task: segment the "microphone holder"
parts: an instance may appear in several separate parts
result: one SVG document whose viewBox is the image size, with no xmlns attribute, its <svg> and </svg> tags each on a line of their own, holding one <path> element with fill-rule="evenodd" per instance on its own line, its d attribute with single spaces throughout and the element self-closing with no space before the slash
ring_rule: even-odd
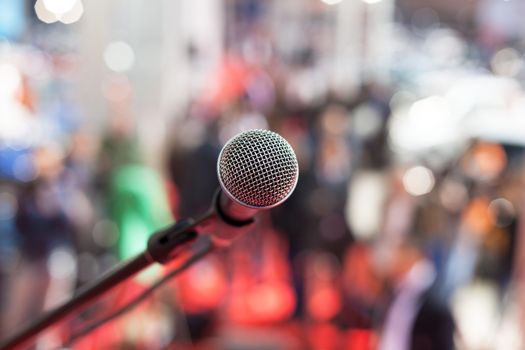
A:
<svg viewBox="0 0 525 350">
<path fill-rule="evenodd" d="M 237 221 L 225 217 L 220 207 L 220 188 L 215 194 L 211 208 L 197 219 L 189 219 L 183 220 L 155 233 L 149 238 L 146 250 L 138 255 L 118 265 L 92 282 L 80 288 L 72 298 L 59 306 L 45 313 L 13 335 L 0 343 L 0 350 L 20 349 L 23 345 L 28 345 L 38 334 L 56 324 L 74 312 L 85 307 L 116 286 L 154 263 L 166 264 L 178 255 L 208 227 L 204 223 L 215 215 L 233 229 L 251 224 L 254 220 L 242 221 Z"/>
</svg>

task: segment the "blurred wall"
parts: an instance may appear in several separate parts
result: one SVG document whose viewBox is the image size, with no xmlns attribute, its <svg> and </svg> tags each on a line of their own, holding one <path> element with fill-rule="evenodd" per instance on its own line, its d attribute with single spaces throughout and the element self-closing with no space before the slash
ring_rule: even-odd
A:
<svg viewBox="0 0 525 350">
<path fill-rule="evenodd" d="M 95 129 L 101 130 L 111 117 L 114 102 L 107 95 L 108 87 L 114 79 L 128 81 L 131 89 L 129 96 L 121 97 L 130 99 L 129 117 L 135 122 L 139 139 L 145 151 L 146 160 L 159 167 L 166 134 L 166 127 L 169 120 L 180 116 L 191 95 L 199 93 L 209 82 L 206 80 L 217 66 L 223 50 L 223 6 L 221 0 L 211 0 L 193 1 L 189 0 L 144 2 L 139 0 L 121 0 L 115 1 L 93 0 L 85 3 L 85 11 L 90 14 L 80 22 L 80 52 L 79 97 L 91 125 Z M 122 72 L 114 72 L 106 66 L 103 57 L 109 43 L 122 40 L 133 49 L 134 60 L 133 65 L 129 70 Z"/>
</svg>

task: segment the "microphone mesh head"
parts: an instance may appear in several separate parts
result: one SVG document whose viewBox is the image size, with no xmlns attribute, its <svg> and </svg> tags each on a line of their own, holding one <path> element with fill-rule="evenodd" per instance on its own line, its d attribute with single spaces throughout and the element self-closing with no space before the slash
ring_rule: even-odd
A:
<svg viewBox="0 0 525 350">
<path fill-rule="evenodd" d="M 266 130 L 251 130 L 239 134 L 228 141 L 221 151 L 218 162 L 218 175 L 221 186 L 233 199 L 245 206 L 256 208 L 268 208 L 278 205 L 288 198 L 294 189 L 298 179 L 298 164 L 294 151 L 285 139 L 273 132 Z"/>
</svg>

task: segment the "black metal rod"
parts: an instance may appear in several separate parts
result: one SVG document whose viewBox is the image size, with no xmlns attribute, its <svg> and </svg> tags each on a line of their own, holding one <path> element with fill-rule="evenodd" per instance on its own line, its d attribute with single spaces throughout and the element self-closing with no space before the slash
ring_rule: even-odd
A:
<svg viewBox="0 0 525 350">
<path fill-rule="evenodd" d="M 20 349 L 25 345 L 30 344 L 39 333 L 59 322 L 76 311 L 92 302 L 111 289 L 155 262 L 165 263 L 172 259 L 182 246 L 196 238 L 196 234 L 192 229 L 200 222 L 204 221 L 212 215 L 211 211 L 196 220 L 191 219 L 183 220 L 171 226 L 152 235 L 148 243 L 148 249 L 134 258 L 122 263 L 91 283 L 82 288 L 68 301 L 41 316 L 11 337 L 0 343 L 0 350 L 9 350 Z"/>
<path fill-rule="evenodd" d="M 192 249 L 193 254 L 186 260 L 177 267 L 169 272 L 150 286 L 140 294 L 130 301 L 123 307 L 114 312 L 93 321 L 83 326 L 83 328 L 71 334 L 69 339 L 64 344 L 64 348 L 70 348 L 76 341 L 105 324 L 119 317 L 133 308 L 146 299 L 158 288 L 171 279 L 187 269 L 196 262 L 212 251 L 213 247 L 214 247 L 209 236 L 201 236 L 201 239 L 196 242 Z"/>
<path fill-rule="evenodd" d="M 150 265 L 153 261 L 147 257 L 146 253 L 142 253 L 134 258 L 118 266 L 91 283 L 80 289 L 76 295 L 71 299 L 58 307 L 46 313 L 11 337 L 0 344 L 0 349 L 5 350 L 20 349 L 25 345 L 29 345 L 39 333 L 54 324 L 55 324 L 74 312 L 90 303 L 112 288 Z"/>
<path fill-rule="evenodd" d="M 147 250 L 130 260 L 124 262 L 84 287 L 80 288 L 73 298 L 54 309 L 45 313 L 9 338 L 0 343 L 0 350 L 15 350 L 20 349 L 24 346 L 30 344 L 39 333 L 59 322 L 76 311 L 92 302 L 114 287 L 155 262 L 164 264 L 174 258 L 184 245 L 196 238 L 199 226 L 215 215 L 221 190 L 217 190 L 213 203 L 208 211 L 196 219 L 182 220 L 152 235 L 149 240 Z M 235 228 L 235 225 L 228 228 Z M 247 223 L 238 223 L 244 225 Z"/>
</svg>

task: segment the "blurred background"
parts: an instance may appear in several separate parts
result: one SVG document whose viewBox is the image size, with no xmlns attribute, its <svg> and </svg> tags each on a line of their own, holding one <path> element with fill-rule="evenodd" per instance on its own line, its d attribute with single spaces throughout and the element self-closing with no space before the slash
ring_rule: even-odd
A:
<svg viewBox="0 0 525 350">
<path fill-rule="evenodd" d="M 281 134 L 293 146 L 301 166 L 298 186 L 286 204 L 260 215 L 257 227 L 225 249 L 211 254 L 152 295 L 131 312 L 83 337 L 74 337 L 88 321 L 103 317 L 146 289 L 155 280 L 170 271 L 170 267 L 150 269 L 39 338 L 35 349 L 385 349 L 525 349 L 524 249 L 525 45 L 525 2 L 517 0 L 148 0 L 0 0 L 0 338 L 5 338 L 41 313 L 71 296 L 75 289 L 144 249 L 150 234 L 176 220 L 197 215 L 207 210 L 218 183 L 215 170 L 218 153 L 227 139 L 246 129 L 271 129 Z"/>
</svg>

